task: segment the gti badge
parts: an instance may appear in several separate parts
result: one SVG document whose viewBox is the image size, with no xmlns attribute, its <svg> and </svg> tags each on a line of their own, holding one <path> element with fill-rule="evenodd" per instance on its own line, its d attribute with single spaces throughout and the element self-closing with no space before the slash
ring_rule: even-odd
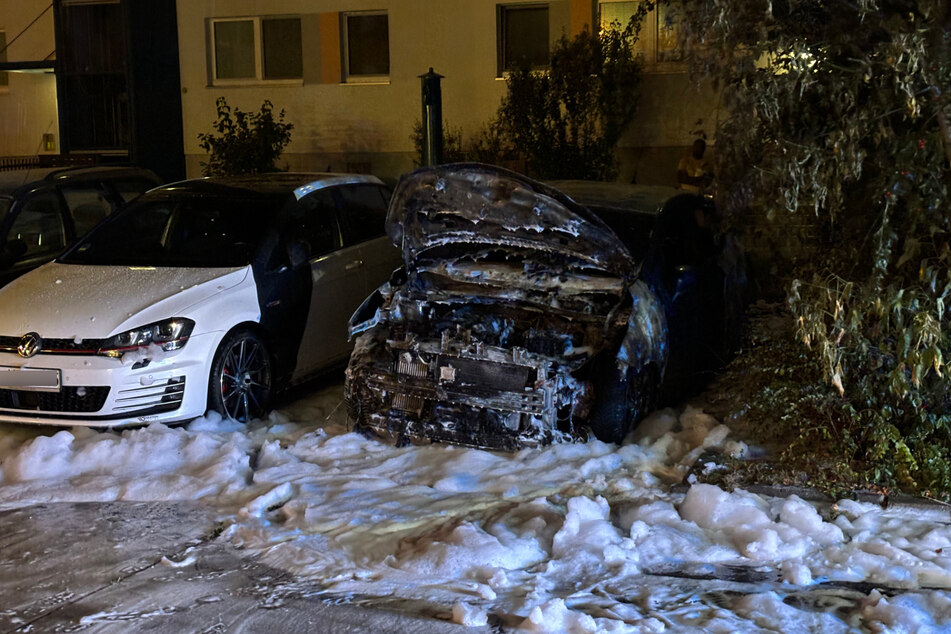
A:
<svg viewBox="0 0 951 634">
<path fill-rule="evenodd" d="M 23 336 L 20 341 L 17 350 L 20 357 L 29 358 L 40 352 L 42 345 L 42 339 L 38 333 L 30 332 Z"/>
</svg>

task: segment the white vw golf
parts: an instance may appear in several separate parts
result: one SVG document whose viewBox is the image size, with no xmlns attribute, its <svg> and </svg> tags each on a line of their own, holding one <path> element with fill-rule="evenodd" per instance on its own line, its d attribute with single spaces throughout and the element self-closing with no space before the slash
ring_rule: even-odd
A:
<svg viewBox="0 0 951 634">
<path fill-rule="evenodd" d="M 348 357 L 347 324 L 352 311 L 399 265 L 400 255 L 383 234 L 389 191 L 376 177 L 341 174 L 271 174 L 258 176 L 184 181 L 153 189 L 103 222 L 60 257 L 0 289 L 0 422 L 64 425 L 111 426 L 187 420 L 212 409 L 244 423 L 265 413 L 273 390 L 303 380 Z"/>
</svg>

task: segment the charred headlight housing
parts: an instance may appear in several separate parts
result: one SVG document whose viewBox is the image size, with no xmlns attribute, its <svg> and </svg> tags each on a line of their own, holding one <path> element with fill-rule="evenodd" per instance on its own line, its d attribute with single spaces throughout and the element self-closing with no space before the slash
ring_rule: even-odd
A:
<svg viewBox="0 0 951 634">
<path fill-rule="evenodd" d="M 154 345 L 158 346 L 165 351 L 170 351 L 182 348 L 186 343 L 194 327 L 194 321 L 186 318 L 172 318 L 121 333 L 103 341 L 98 353 L 109 357 L 121 357 L 124 353 Z"/>
</svg>

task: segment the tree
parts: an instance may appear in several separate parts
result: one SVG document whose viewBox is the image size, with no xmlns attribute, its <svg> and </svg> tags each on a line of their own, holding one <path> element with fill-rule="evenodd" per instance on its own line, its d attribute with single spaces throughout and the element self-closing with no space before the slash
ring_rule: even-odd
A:
<svg viewBox="0 0 951 634">
<path fill-rule="evenodd" d="M 534 177 L 545 179 L 569 178 L 611 180 L 617 173 L 615 150 L 622 133 L 633 118 L 637 106 L 640 66 L 633 52 L 642 20 L 653 3 L 641 2 L 637 13 L 626 26 L 617 25 L 594 33 L 587 29 L 570 39 L 563 35 L 552 51 L 549 72 L 538 72 L 524 66 L 511 72 L 507 81 L 507 93 L 498 110 L 497 123 L 506 141 L 526 157 L 528 170 Z"/>
<path fill-rule="evenodd" d="M 866 465 L 871 480 L 948 493 L 951 478 L 951 401 L 945 361 L 951 352 L 951 320 L 947 305 L 951 296 L 951 129 L 951 28 L 947 0 L 708 0 L 701 3 L 683 2 L 692 26 L 688 31 L 697 70 L 717 80 L 729 115 L 717 130 L 717 172 L 722 208 L 735 214 L 752 207 L 772 219 L 790 215 L 812 228 L 811 258 L 795 271 L 789 294 L 801 340 L 811 348 L 849 415 L 852 435 L 856 461 Z"/>
<path fill-rule="evenodd" d="M 223 96 L 216 100 L 217 119 L 213 126 L 215 132 L 198 134 L 199 146 L 210 154 L 209 161 L 201 163 L 204 176 L 248 174 L 280 171 L 275 163 L 289 142 L 293 124 L 284 123 L 285 112 L 281 110 L 275 120 L 272 103 L 266 99 L 258 112 L 245 112 L 236 107 L 232 110 Z"/>
</svg>

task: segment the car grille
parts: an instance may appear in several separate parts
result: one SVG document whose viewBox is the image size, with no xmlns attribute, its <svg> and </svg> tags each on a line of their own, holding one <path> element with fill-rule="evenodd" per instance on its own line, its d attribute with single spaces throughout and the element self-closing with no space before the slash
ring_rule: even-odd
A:
<svg viewBox="0 0 951 634">
<path fill-rule="evenodd" d="M 110 392 L 110 386 L 65 386 L 58 392 L 46 392 L 4 389 L 0 389 L 0 409 L 52 413 L 97 413 L 102 409 Z M 184 397 L 185 377 L 177 377 L 148 386 L 138 386 L 117 391 L 115 402 L 106 418 L 114 418 L 120 415 L 130 415 L 146 412 L 152 413 L 174 410 L 181 406 Z"/>
<path fill-rule="evenodd" d="M 73 339 L 49 339 L 43 338 L 42 349 L 36 354 L 74 354 L 95 355 L 103 344 L 103 339 L 87 339 L 78 343 Z M 0 336 L 0 352 L 7 352 L 16 354 L 22 337 L 12 336 Z"/>
<path fill-rule="evenodd" d="M 89 386 L 85 387 L 65 386 L 58 392 L 41 392 L 6 389 L 0 389 L 0 408 L 35 411 L 88 413 L 99 411 L 103 406 L 110 390 L 109 386 Z"/>
</svg>

